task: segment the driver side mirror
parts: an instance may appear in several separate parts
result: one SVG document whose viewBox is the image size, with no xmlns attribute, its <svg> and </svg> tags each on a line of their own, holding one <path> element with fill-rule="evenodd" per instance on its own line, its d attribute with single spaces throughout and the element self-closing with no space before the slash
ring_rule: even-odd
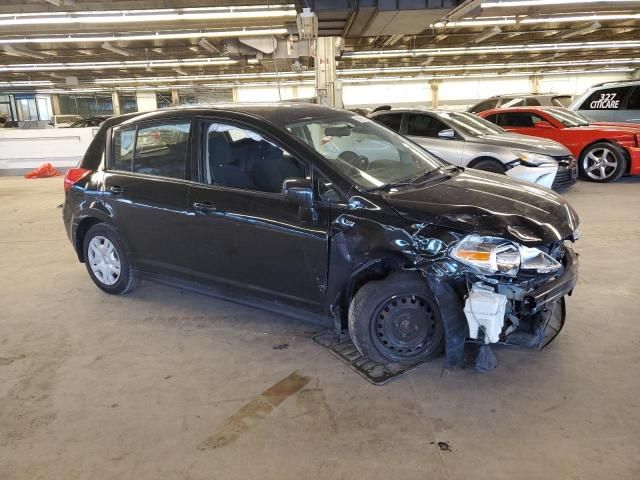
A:
<svg viewBox="0 0 640 480">
<path fill-rule="evenodd" d="M 452 129 L 445 129 L 438 132 L 438 136 L 439 138 L 448 139 L 454 139 L 455 137 L 455 131 Z"/>
<path fill-rule="evenodd" d="M 540 121 L 534 124 L 536 125 L 533 125 L 537 128 L 545 128 L 549 129 L 550 128 L 555 128 L 549 122 L 545 121 Z"/>
<path fill-rule="evenodd" d="M 286 201 L 305 208 L 313 208 L 313 192 L 311 180 L 306 178 L 288 178 L 283 181 L 282 190 L 282 194 Z"/>
<path fill-rule="evenodd" d="M 283 181 L 281 193 L 286 201 L 293 204 L 298 205 L 298 218 L 305 219 L 315 222 L 319 218 L 313 204 L 313 188 L 311 179 L 307 178 L 287 178 Z"/>
</svg>

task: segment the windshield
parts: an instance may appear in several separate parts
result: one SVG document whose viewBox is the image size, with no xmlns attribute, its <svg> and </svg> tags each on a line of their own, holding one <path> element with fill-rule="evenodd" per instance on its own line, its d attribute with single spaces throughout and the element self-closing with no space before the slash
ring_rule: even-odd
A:
<svg viewBox="0 0 640 480">
<path fill-rule="evenodd" d="M 564 126 L 569 127 L 586 126 L 590 124 L 590 122 L 587 118 L 576 112 L 567 109 L 561 108 L 555 108 L 553 109 L 545 109 L 545 112 L 564 125 Z"/>
<path fill-rule="evenodd" d="M 465 112 L 437 112 L 438 116 L 463 134 L 471 136 L 475 136 L 497 134 L 501 134 L 505 133 L 505 130 L 490 122 L 473 114 Z"/>
<path fill-rule="evenodd" d="M 308 144 L 331 163 L 335 168 L 348 177 L 356 184 L 367 189 L 377 188 L 396 183 L 410 181 L 447 165 L 420 147 L 385 127 L 365 117 L 340 112 L 330 117 L 318 118 L 305 118 L 295 123 L 286 125 L 286 129 Z"/>
</svg>

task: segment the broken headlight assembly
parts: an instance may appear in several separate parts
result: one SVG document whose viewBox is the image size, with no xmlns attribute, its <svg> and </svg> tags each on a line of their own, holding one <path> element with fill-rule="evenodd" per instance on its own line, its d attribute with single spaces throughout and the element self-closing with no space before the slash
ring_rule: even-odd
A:
<svg viewBox="0 0 640 480">
<path fill-rule="evenodd" d="M 519 161 L 525 166 L 534 167 L 553 164 L 557 164 L 556 160 L 552 157 L 547 155 L 531 152 L 519 150 L 511 150 L 517 156 Z"/>
<path fill-rule="evenodd" d="M 539 273 L 549 273 L 561 268 L 562 264 L 546 253 L 536 248 L 526 247 L 511 241 L 496 237 L 488 237 L 476 235 L 468 235 L 454 245 L 450 252 L 450 256 L 457 261 L 474 269 L 479 273 L 486 275 L 502 275 L 515 277 L 520 270 L 535 271 Z"/>
</svg>

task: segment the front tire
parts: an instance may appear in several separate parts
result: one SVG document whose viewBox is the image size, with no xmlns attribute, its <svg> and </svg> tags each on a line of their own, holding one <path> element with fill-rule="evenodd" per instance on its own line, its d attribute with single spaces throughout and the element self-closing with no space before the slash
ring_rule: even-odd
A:
<svg viewBox="0 0 640 480">
<path fill-rule="evenodd" d="M 351 301 L 348 314 L 349 332 L 354 345 L 365 358 L 381 363 L 410 363 L 428 360 L 440 354 L 444 345 L 444 334 L 440 312 L 434 297 L 423 278 L 418 274 L 406 272 L 398 272 L 390 275 L 382 280 L 370 282 L 361 287 Z"/>
<path fill-rule="evenodd" d="M 124 294 L 133 290 L 139 283 L 129 261 L 126 251 L 115 230 L 107 224 L 102 223 L 91 226 L 83 239 L 83 247 L 84 261 L 89 274 L 96 285 L 105 292 L 112 294 Z"/>
<path fill-rule="evenodd" d="M 506 169 L 502 163 L 496 160 L 490 159 L 483 159 L 478 161 L 473 164 L 472 168 L 488 172 L 496 173 L 501 174 L 505 174 Z"/>
<path fill-rule="evenodd" d="M 603 183 L 613 182 L 619 179 L 626 171 L 626 157 L 622 148 L 615 144 L 602 142 L 590 146 L 581 154 L 579 164 L 579 170 L 580 176 L 584 179 L 592 182 Z"/>
</svg>

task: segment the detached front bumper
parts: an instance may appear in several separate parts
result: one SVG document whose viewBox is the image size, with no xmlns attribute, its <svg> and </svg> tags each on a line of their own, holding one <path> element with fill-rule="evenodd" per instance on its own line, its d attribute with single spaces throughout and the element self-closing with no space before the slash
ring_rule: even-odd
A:
<svg viewBox="0 0 640 480">
<path fill-rule="evenodd" d="M 535 167 L 526 166 L 521 164 L 513 167 L 506 171 L 506 175 L 515 178 L 546 187 L 551 188 L 558 172 L 558 165 L 551 164 Z"/>
</svg>

